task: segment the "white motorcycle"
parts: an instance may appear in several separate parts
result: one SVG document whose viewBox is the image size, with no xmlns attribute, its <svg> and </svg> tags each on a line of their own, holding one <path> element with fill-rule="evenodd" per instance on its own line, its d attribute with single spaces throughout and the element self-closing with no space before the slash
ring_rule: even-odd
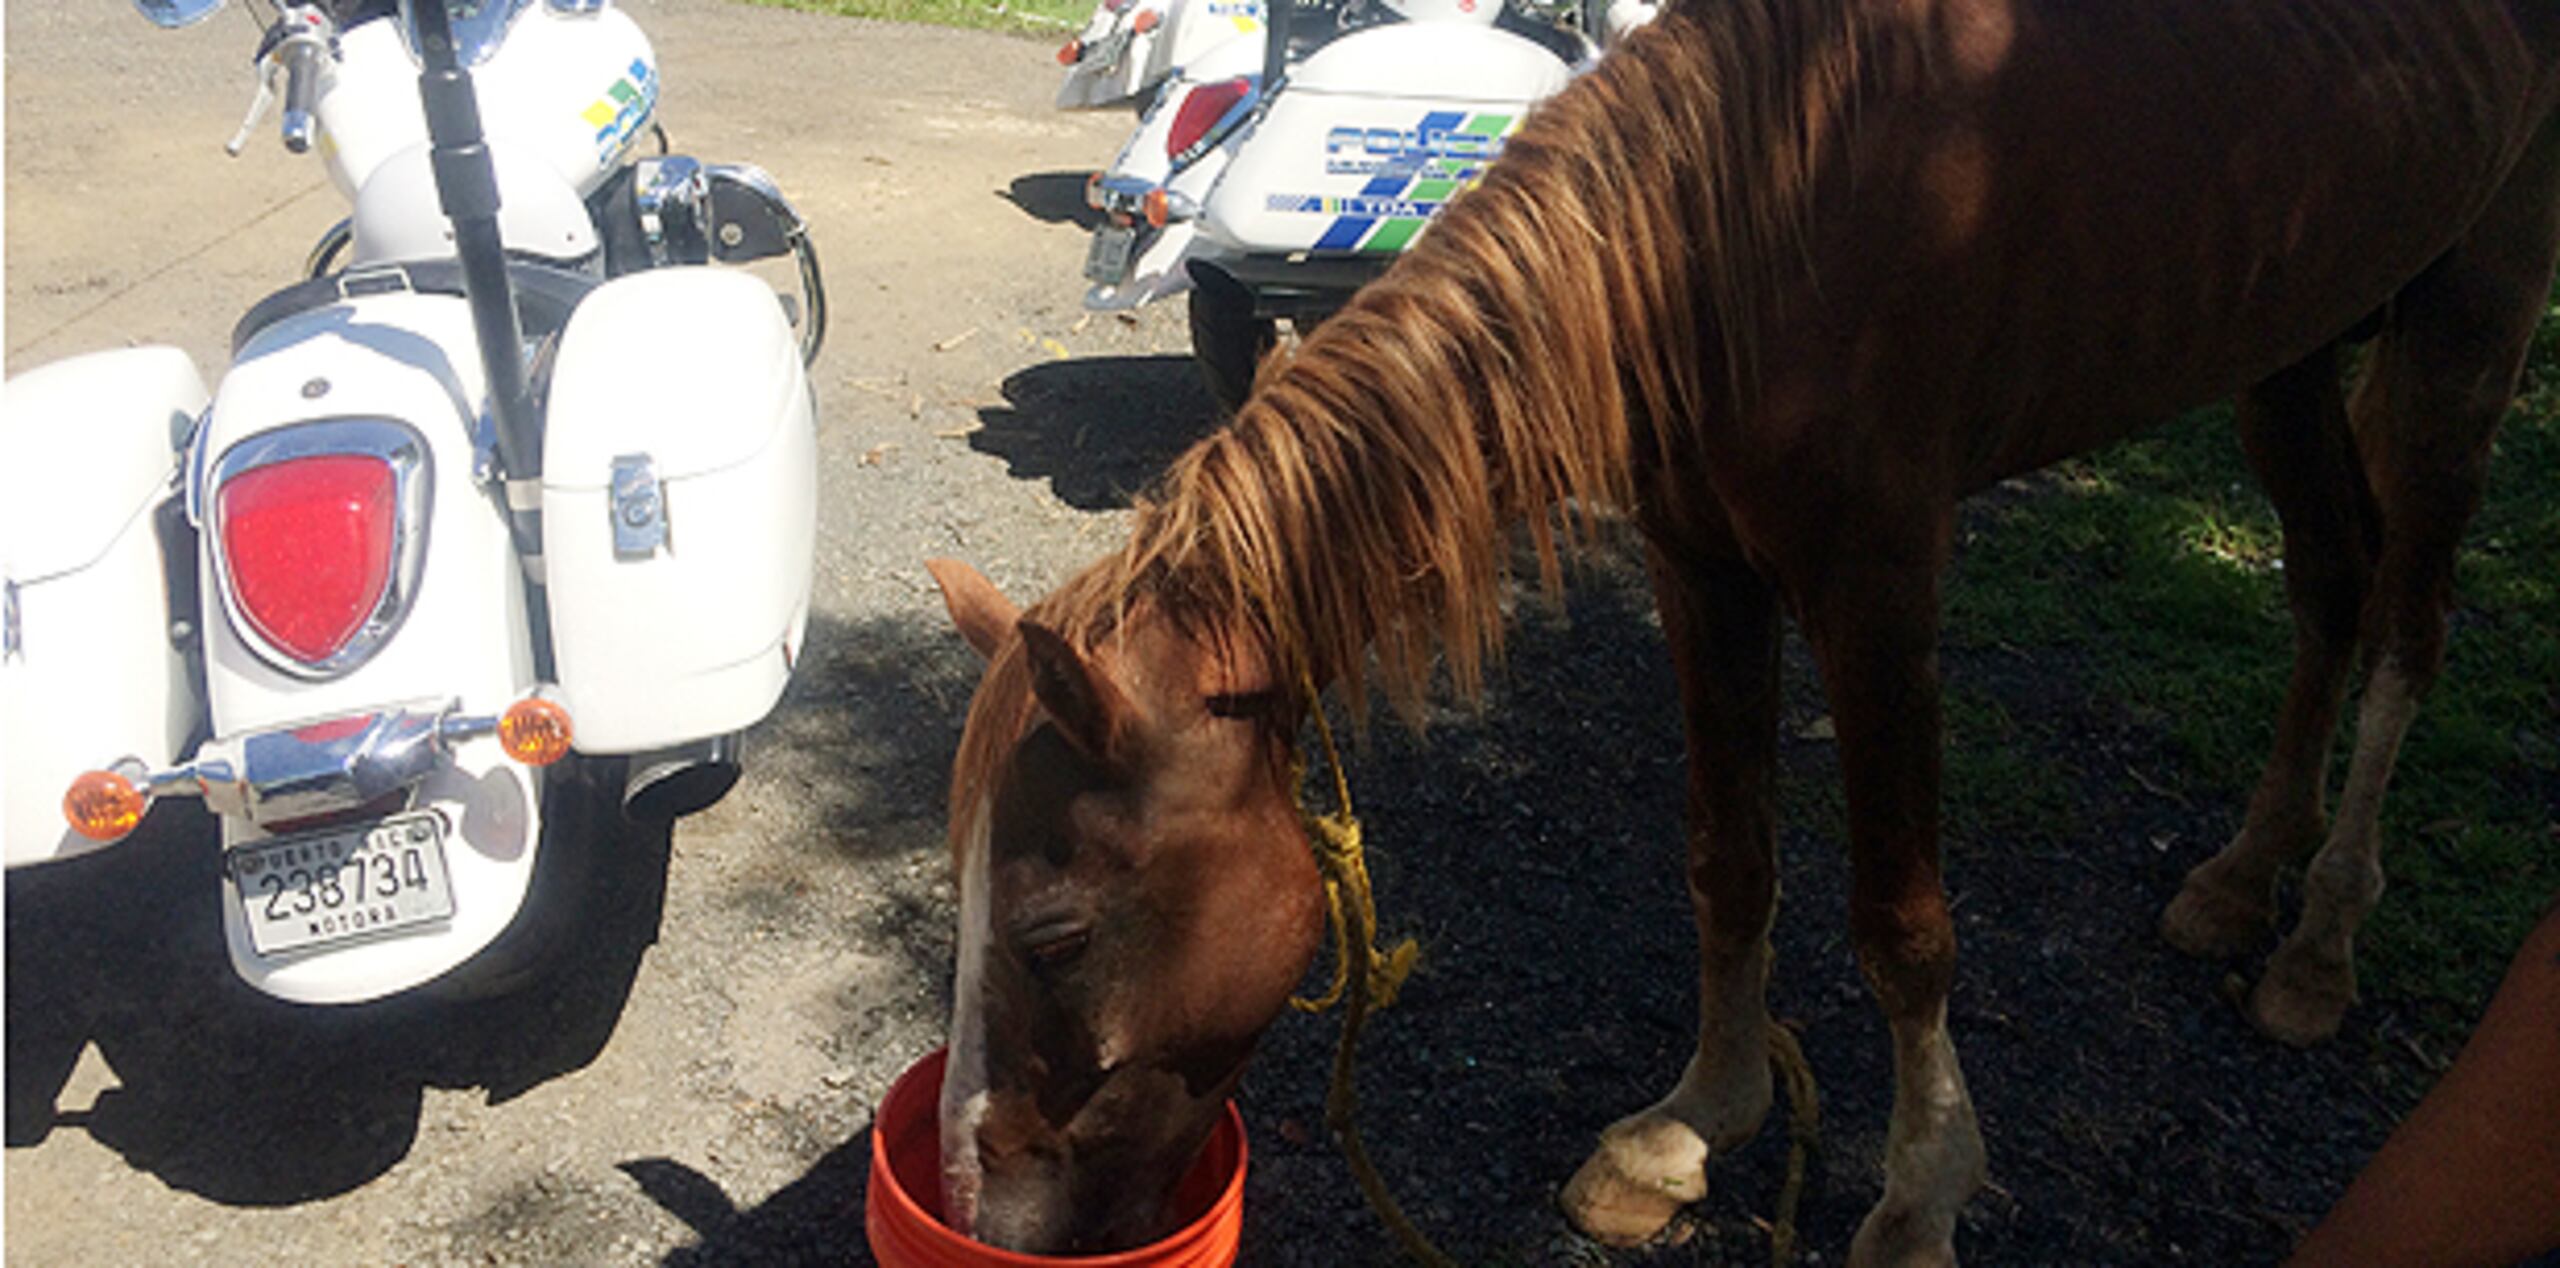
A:
<svg viewBox="0 0 2560 1268">
<path fill-rule="evenodd" d="M 353 1004 L 428 985 L 465 992 L 521 979 L 535 930 L 578 920 L 529 902 L 538 858 L 577 853 L 594 816 L 554 812 L 554 798 L 601 787 L 635 819 L 661 821 L 711 805 L 737 780 L 739 733 L 771 711 L 801 655 L 816 521 L 814 406 L 805 368 L 824 335 L 824 292 L 805 224 L 760 170 L 636 152 L 655 131 L 657 59 L 641 29 L 606 0 L 342 0 L 277 5 L 256 60 L 259 88 L 235 154 L 282 89 L 284 144 L 318 152 L 353 214 L 321 237 L 300 281 L 257 303 L 235 328 L 232 364 L 211 393 L 184 352 L 151 346 L 73 357 L 10 379 L 0 420 L 0 578 L 5 578 L 5 645 L 0 645 L 0 842 L 10 869 L 70 858 L 122 840 L 156 801 L 220 819 L 222 921 L 233 967 L 256 990 L 299 1004 Z M 222 0 L 136 0 L 163 27 L 200 21 Z M 739 263 L 796 260 L 800 293 L 787 297 Z"/>
<path fill-rule="evenodd" d="M 1247 36 L 1258 46 L 1267 13 L 1265 0 L 1100 0 L 1084 29 L 1060 48 L 1056 58 L 1067 70 L 1055 102 L 1060 109 L 1134 108 L 1143 116 L 1163 83 L 1179 68 L 1191 66 L 1222 44 Z"/>
<path fill-rule="evenodd" d="M 1193 348 L 1214 396 L 1228 409 L 1240 403 L 1281 318 L 1305 329 L 1331 313 L 1410 245 L 1442 206 L 1474 183 L 1530 108 L 1596 63 L 1604 42 L 1651 18 L 1652 5 L 1626 0 L 1348 0 L 1314 7 L 1270 0 L 1268 31 L 1235 34 L 1176 67 L 1113 165 L 1088 185 L 1088 202 L 1105 216 L 1091 239 L 1084 268 L 1087 308 L 1123 311 L 1188 291 Z"/>
</svg>

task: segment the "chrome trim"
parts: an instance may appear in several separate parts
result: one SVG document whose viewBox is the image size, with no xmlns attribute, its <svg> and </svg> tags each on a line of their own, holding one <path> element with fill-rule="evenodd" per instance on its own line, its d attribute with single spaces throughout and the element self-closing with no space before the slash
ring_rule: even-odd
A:
<svg viewBox="0 0 2560 1268">
<path fill-rule="evenodd" d="M 1267 104 L 1263 88 L 1264 76 L 1246 75 L 1195 85 L 1194 90 L 1239 80 L 1246 84 L 1244 93 L 1189 146 L 1179 153 L 1169 155 L 1170 175 L 1177 175 L 1187 170 L 1208 153 L 1222 145 L 1243 126 L 1248 119 L 1258 114 Z M 1170 102 L 1170 94 L 1164 100 Z"/>
<path fill-rule="evenodd" d="M 21 614 L 18 582 L 13 579 L 0 582 L 0 660 L 23 660 Z"/>
<path fill-rule="evenodd" d="M 608 6 L 608 0 L 547 0 L 547 6 L 553 13 L 572 16 L 590 15 L 602 12 Z"/>
<path fill-rule="evenodd" d="M 640 226 L 655 264 L 670 263 L 666 253 L 670 231 L 691 241 L 701 238 L 703 215 L 701 209 L 708 201 L 708 178 L 700 161 L 688 156 L 672 155 L 660 158 L 640 160 L 634 198 Z"/>
<path fill-rule="evenodd" d="M 612 459 L 609 492 L 609 511 L 616 557 L 620 559 L 646 559 L 664 545 L 667 534 L 666 510 L 662 488 L 651 456 L 645 453 L 617 455 Z"/>
<path fill-rule="evenodd" d="M 203 526 L 202 501 L 211 437 L 211 407 L 209 403 L 198 417 L 187 440 L 181 477 L 181 493 L 189 526 L 201 530 Z"/>
<path fill-rule="evenodd" d="M 739 185 L 770 201 L 777 209 L 795 233 L 805 231 L 805 220 L 791 204 L 769 173 L 754 164 L 740 163 L 715 163 L 707 166 L 706 173 L 711 181 L 725 180 Z"/>
<path fill-rule="evenodd" d="M 476 67 L 492 56 L 504 42 L 513 24 L 532 4 L 532 0 L 489 0 L 473 6 L 452 6 L 449 19 L 457 61 L 465 68 Z M 424 61 L 412 0 L 400 0 L 398 9 L 403 42 L 415 60 Z"/>
<path fill-rule="evenodd" d="M 671 155 L 637 162 L 634 175 L 634 207 L 651 266 L 743 261 L 734 253 L 752 239 L 765 239 L 759 228 L 740 223 L 721 224 L 717 187 L 731 187 L 745 192 L 766 216 L 779 244 L 768 249 L 759 240 L 754 258 L 788 253 L 795 257 L 804 311 L 797 317 L 803 366 L 814 364 L 826 335 L 827 301 L 822 271 L 806 221 L 767 172 L 751 164 L 705 164 L 689 156 Z"/>
<path fill-rule="evenodd" d="M 352 244 L 352 218 L 343 218 L 326 230 L 307 255 L 304 266 L 304 277 L 317 278 L 328 275 L 338 255 Z"/>
<path fill-rule="evenodd" d="M 668 822 L 710 807 L 733 789 L 741 774 L 742 733 L 731 732 L 694 742 L 631 756 L 621 801 L 626 817 L 638 822 Z"/>
<path fill-rule="evenodd" d="M 1102 200 L 1102 210 L 1133 212 L 1140 210 L 1144 196 L 1158 187 L 1157 183 L 1142 177 L 1118 174 L 1105 174 L 1096 184 L 1095 188 Z"/>
<path fill-rule="evenodd" d="M 1102 211 L 1129 216 L 1138 221 L 1145 220 L 1144 199 L 1161 188 L 1166 198 L 1168 224 L 1198 219 L 1202 208 L 1192 195 L 1136 176 L 1107 175 L 1094 186 Z"/>
<path fill-rule="evenodd" d="M 202 21 L 223 8 L 223 0 L 134 0 L 135 7 L 145 19 L 164 29 L 179 29 Z"/>
<path fill-rule="evenodd" d="M 753 164 L 720 163 L 707 166 L 703 206 L 716 210 L 717 205 L 708 186 L 725 183 L 745 189 L 761 201 L 781 226 L 782 235 L 794 257 L 805 307 L 801 322 L 801 350 L 804 367 L 813 366 L 826 338 L 828 307 L 822 273 L 807 220 L 793 205 L 767 171 Z M 735 230 L 723 225 L 705 225 L 705 233 L 725 238 Z"/>
<path fill-rule="evenodd" d="M 421 700 L 207 740 L 189 762 L 168 770 L 142 773 L 135 781 L 152 796 L 198 796 L 213 813 L 244 816 L 261 825 L 359 808 L 418 784 L 445 762 L 454 745 L 495 733 L 497 716 L 460 714 L 458 699 Z M 323 738 L 312 738 L 313 731 L 340 732 Z"/>
<path fill-rule="evenodd" d="M 272 666 L 302 680 L 323 681 L 346 675 L 370 658 L 400 625 L 411 605 L 424 567 L 433 491 L 433 458 L 426 438 L 409 425 L 387 418 L 339 418 L 300 423 L 254 434 L 232 444 L 214 464 L 202 488 L 200 510 L 205 552 L 212 561 L 226 617 L 245 645 Z M 257 468 L 293 459 L 346 454 L 375 457 L 389 464 L 395 476 L 391 574 L 380 603 L 339 650 L 318 663 L 306 663 L 268 642 L 238 608 L 220 517 L 219 489 L 234 477 Z"/>
</svg>

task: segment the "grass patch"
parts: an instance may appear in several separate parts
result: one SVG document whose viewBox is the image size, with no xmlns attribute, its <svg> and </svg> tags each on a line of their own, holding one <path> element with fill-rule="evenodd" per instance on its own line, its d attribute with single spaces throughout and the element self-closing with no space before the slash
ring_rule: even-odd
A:
<svg viewBox="0 0 2560 1268">
<path fill-rule="evenodd" d="M 989 30 L 1040 37 L 1060 37 L 1081 29 L 1095 6 L 1090 0 L 749 0 L 767 6 L 863 18 Z"/>
<path fill-rule="evenodd" d="M 2291 656 L 2291 624 L 2283 592 L 2278 521 L 2247 474 L 2227 408 L 2211 408 L 2028 481 L 2029 491 L 1974 517 L 1946 599 L 1948 646 L 2077 664 L 2096 705 L 2161 729 L 2185 785 L 2225 799 L 2234 821 L 2265 757 Z M 2553 307 L 2534 346 L 2517 406 L 2501 430 L 2484 505 L 2465 540 L 2447 668 L 2410 731 L 2386 807 L 2384 864 L 2390 889 L 2358 941 L 2366 994 L 2393 998 L 2445 1033 L 2467 1031 L 2529 926 L 2560 888 L 2560 526 L 2560 292 Z M 2003 718 L 1951 707 L 1951 731 L 1997 737 Z M 1951 751 L 1950 788 L 1999 782 L 2003 771 L 1958 771 Z M 2342 778 L 2354 711 L 2349 702 L 2331 786 Z"/>
<path fill-rule="evenodd" d="M 1945 721 L 1943 829 L 1950 854 L 1983 843 L 2039 842 L 2068 848 L 2086 841 L 2088 833 L 2075 792 L 2080 782 L 2065 766 L 2048 756 L 2053 737 L 2032 734 L 1998 699 L 1961 681 L 1949 682 L 1943 698 Z"/>
</svg>

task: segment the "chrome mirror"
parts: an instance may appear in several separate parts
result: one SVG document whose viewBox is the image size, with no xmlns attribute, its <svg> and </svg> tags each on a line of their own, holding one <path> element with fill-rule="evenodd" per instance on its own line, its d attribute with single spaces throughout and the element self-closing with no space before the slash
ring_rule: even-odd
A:
<svg viewBox="0 0 2560 1268">
<path fill-rule="evenodd" d="M 157 26 L 166 29 L 182 28 L 199 22 L 216 12 L 223 6 L 223 0 L 134 0 L 135 6 L 142 16 Z"/>
<path fill-rule="evenodd" d="M 454 42 L 456 61 L 464 67 L 477 66 L 497 51 L 515 20 L 533 4 L 533 0 L 445 0 L 444 6 Z M 424 32 L 415 0 L 400 0 L 399 6 L 402 34 L 413 59 L 424 63 Z"/>
</svg>

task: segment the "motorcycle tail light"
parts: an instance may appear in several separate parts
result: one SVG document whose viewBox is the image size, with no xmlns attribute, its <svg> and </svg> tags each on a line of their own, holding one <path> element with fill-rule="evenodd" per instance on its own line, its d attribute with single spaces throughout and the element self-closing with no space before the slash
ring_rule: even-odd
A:
<svg viewBox="0 0 2560 1268">
<path fill-rule="evenodd" d="M 1154 9 L 1148 9 L 1140 12 L 1131 21 L 1130 28 L 1136 35 L 1144 35 L 1156 29 L 1162 21 L 1161 11 Z"/>
<path fill-rule="evenodd" d="M 1084 48 L 1083 41 L 1079 38 L 1072 38 L 1059 48 L 1055 59 L 1062 65 L 1073 65 L 1081 60 Z"/>
<path fill-rule="evenodd" d="M 387 460 L 367 454 L 324 454 L 283 460 L 245 470 L 229 478 L 217 493 L 222 547 L 235 609 L 273 649 L 307 665 L 319 665 L 338 653 L 380 608 L 391 581 L 398 507 L 395 473 Z"/>
<path fill-rule="evenodd" d="M 138 825 L 147 807 L 147 795 L 129 779 L 115 771 L 91 770 L 75 778 L 63 797 L 62 808 L 67 822 L 78 834 L 95 841 L 113 841 L 129 833 Z"/>
<path fill-rule="evenodd" d="M 1242 112 L 1253 91 L 1252 81 L 1239 77 L 1219 82 L 1201 85 L 1191 90 L 1178 109 L 1166 139 L 1166 153 L 1177 166 L 1190 162 L 1218 141 Z"/>
</svg>

